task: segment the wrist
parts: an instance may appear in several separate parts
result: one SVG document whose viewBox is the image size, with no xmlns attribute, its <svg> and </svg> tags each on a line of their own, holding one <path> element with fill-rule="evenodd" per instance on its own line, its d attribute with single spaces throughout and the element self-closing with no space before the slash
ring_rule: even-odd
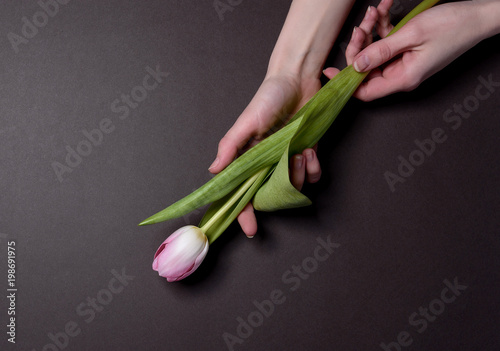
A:
<svg viewBox="0 0 500 351">
<path fill-rule="evenodd" d="M 324 63 L 337 37 L 354 0 L 338 0 L 334 1 L 328 0 L 294 0 L 291 6 L 283 27 L 271 56 L 268 68 L 268 75 L 293 75 L 299 79 L 319 79 Z"/>
<path fill-rule="evenodd" d="M 298 80 L 317 79 L 319 78 L 326 58 L 329 52 L 329 48 L 322 51 L 317 50 L 313 51 L 306 49 L 301 50 L 298 46 L 293 48 L 280 48 L 274 51 L 269 62 L 266 77 L 273 76 L 291 76 Z"/>
</svg>

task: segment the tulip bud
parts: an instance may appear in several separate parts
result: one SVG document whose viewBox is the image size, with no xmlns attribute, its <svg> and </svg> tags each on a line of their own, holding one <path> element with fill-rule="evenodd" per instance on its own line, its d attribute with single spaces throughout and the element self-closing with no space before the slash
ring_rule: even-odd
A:
<svg viewBox="0 0 500 351">
<path fill-rule="evenodd" d="M 170 282 L 181 280 L 193 273 L 199 266 L 207 254 L 209 245 L 208 239 L 201 229 L 192 225 L 188 225 L 179 229 L 169 236 L 159 247 L 154 257 L 152 268 L 158 272 L 160 276 L 165 277 Z"/>
</svg>

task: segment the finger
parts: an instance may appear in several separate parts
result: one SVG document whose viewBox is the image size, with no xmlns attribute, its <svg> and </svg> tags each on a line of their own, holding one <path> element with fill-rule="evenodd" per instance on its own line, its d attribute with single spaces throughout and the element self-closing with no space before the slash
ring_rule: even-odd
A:
<svg viewBox="0 0 500 351">
<path fill-rule="evenodd" d="M 331 79 L 340 72 L 340 70 L 336 68 L 332 67 L 328 67 L 330 68 L 326 68 L 323 72 L 324 75 L 330 79 Z"/>
<path fill-rule="evenodd" d="M 396 82 L 391 81 L 381 76 L 372 79 L 360 85 L 356 92 L 355 92 L 354 96 L 359 99 L 366 102 L 374 100 L 391 94 L 402 90 L 395 84 Z"/>
<path fill-rule="evenodd" d="M 377 9 L 372 6 L 369 6 L 363 19 L 359 27 L 361 29 L 365 32 L 366 36 L 365 41 L 365 46 L 367 46 L 373 42 L 372 32 L 378 19 L 378 13 Z"/>
<path fill-rule="evenodd" d="M 390 22 L 390 15 L 389 11 L 393 3 L 393 0 L 382 0 L 380 4 L 378 5 L 377 9 L 379 17 L 377 23 L 377 34 L 382 38 L 386 37 L 388 33 L 392 30 L 394 26 Z"/>
<path fill-rule="evenodd" d="M 365 72 L 379 66 L 405 51 L 420 44 L 415 41 L 418 36 L 412 35 L 412 30 L 404 30 L 404 28 L 395 34 L 380 40 L 368 46 L 354 58 L 353 66 L 356 71 L 361 72 Z"/>
<path fill-rule="evenodd" d="M 377 77 L 383 76 L 382 75 L 382 71 L 378 68 L 376 68 L 371 71 L 353 94 L 353 97 L 365 102 L 373 100 L 367 96 L 367 92 L 366 88 L 367 82 Z"/>
<path fill-rule="evenodd" d="M 307 181 L 310 183 L 315 183 L 320 180 L 321 174 L 321 169 L 320 164 L 315 151 L 312 149 L 307 149 L 303 151 L 303 154 L 306 160 L 306 167 Z"/>
<path fill-rule="evenodd" d="M 360 25 L 359 28 L 355 27 L 350 41 L 346 49 L 346 60 L 348 65 L 351 65 L 355 56 L 363 49 L 368 45 L 372 43 L 373 39 L 372 35 L 372 31 L 377 21 L 378 15 L 377 11 L 373 6 L 369 6 L 365 15 L 365 16 Z"/>
<path fill-rule="evenodd" d="M 393 63 L 389 66 L 380 74 L 372 76 L 371 78 L 362 83 L 353 96 L 363 101 L 370 101 L 401 91 L 410 91 L 417 87 L 422 81 L 418 74 L 412 74 L 411 70 L 405 69 L 401 60 Z M 386 73 L 392 71 L 392 73 Z"/>
<path fill-rule="evenodd" d="M 351 65 L 355 56 L 365 47 L 364 45 L 366 38 L 366 34 L 363 29 L 362 31 L 360 28 L 354 27 L 353 33 L 350 41 L 346 49 L 345 55 L 346 57 L 346 61 L 348 65 Z"/>
<path fill-rule="evenodd" d="M 221 140 L 218 145 L 218 150 L 216 158 L 209 168 L 210 172 L 215 174 L 220 172 L 236 158 L 239 149 L 245 145 L 251 137 L 255 128 L 254 124 L 250 118 L 246 117 L 248 115 L 242 114 Z"/>
<path fill-rule="evenodd" d="M 248 203 L 242 211 L 238 216 L 238 221 L 243 231 L 248 238 L 253 238 L 257 231 L 257 222 L 253 207 L 251 203 Z"/>
<path fill-rule="evenodd" d="M 292 184 L 297 190 L 301 190 L 305 180 L 305 157 L 301 154 L 297 154 L 292 157 L 290 161 L 290 180 Z"/>
</svg>

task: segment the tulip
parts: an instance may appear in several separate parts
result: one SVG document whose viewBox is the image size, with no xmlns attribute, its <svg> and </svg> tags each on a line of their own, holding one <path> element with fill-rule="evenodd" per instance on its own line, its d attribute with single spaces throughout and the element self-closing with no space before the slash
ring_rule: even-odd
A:
<svg viewBox="0 0 500 351">
<path fill-rule="evenodd" d="M 283 128 L 257 144 L 235 160 L 222 171 L 195 191 L 161 211 L 143 221 L 139 225 L 153 224 L 182 216 L 200 207 L 212 202 L 197 228 L 191 225 L 180 228 L 164 241 L 155 254 L 153 269 L 170 282 L 180 280 L 190 275 L 201 263 L 207 254 L 208 248 L 236 218 L 250 200 L 256 210 L 271 211 L 308 205 L 312 202 L 290 183 L 288 169 L 289 157 L 316 144 L 331 125 L 347 102 L 369 72 L 359 73 L 350 65 L 332 79 L 297 112 Z M 388 35 L 391 35 L 419 13 L 433 6 L 439 0 L 424 0 L 398 23 Z"/>
<path fill-rule="evenodd" d="M 328 129 L 352 95 L 369 72 L 359 73 L 350 65 L 343 70 L 327 83 L 294 115 L 286 125 L 275 133 L 261 141 L 237 158 L 222 171 L 195 191 L 166 208 L 141 222 L 140 225 L 157 223 L 182 216 L 209 203 L 218 201 L 228 195 L 246 180 L 255 175 L 263 169 L 268 169 L 263 179 L 267 179 L 260 189 L 256 189 L 252 203 L 255 209 L 263 211 L 272 211 L 289 208 L 305 206 L 311 204 L 310 200 L 293 187 L 289 179 L 288 169 L 289 157 L 294 154 L 301 153 L 304 149 L 314 146 Z M 438 0 L 424 0 L 395 26 L 388 35 L 391 35 L 419 13 L 433 6 Z M 223 205 L 217 203 L 216 208 Z"/>
<path fill-rule="evenodd" d="M 181 280 L 193 273 L 199 266 L 207 254 L 209 245 L 208 239 L 201 229 L 192 225 L 187 225 L 179 229 L 169 236 L 160 246 L 155 254 L 152 268 L 158 272 L 160 276 L 165 277 L 170 282 Z"/>
<path fill-rule="evenodd" d="M 155 254 L 152 266 L 154 270 L 158 271 L 159 275 L 166 278 L 170 282 L 181 280 L 193 273 L 199 266 L 207 254 L 209 245 L 229 226 L 241 211 L 243 207 L 255 193 L 262 183 L 269 169 L 265 168 L 252 177 L 251 177 L 232 193 L 230 197 L 226 198 L 219 202 L 215 202 L 219 206 L 212 206 L 200 223 L 200 227 L 189 225 L 182 227 L 169 236 L 160 246 Z"/>
</svg>

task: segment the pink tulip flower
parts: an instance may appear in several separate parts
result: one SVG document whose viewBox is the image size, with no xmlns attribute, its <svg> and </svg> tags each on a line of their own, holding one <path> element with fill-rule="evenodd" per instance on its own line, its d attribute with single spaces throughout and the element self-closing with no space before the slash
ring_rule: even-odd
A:
<svg viewBox="0 0 500 351">
<path fill-rule="evenodd" d="M 190 224 L 179 229 L 169 236 L 159 247 L 154 257 L 152 268 L 157 271 L 159 275 L 166 278 L 168 282 L 178 281 L 188 276 L 197 269 L 207 254 L 209 245 L 208 239 L 204 233 L 197 227 Z"/>
</svg>

